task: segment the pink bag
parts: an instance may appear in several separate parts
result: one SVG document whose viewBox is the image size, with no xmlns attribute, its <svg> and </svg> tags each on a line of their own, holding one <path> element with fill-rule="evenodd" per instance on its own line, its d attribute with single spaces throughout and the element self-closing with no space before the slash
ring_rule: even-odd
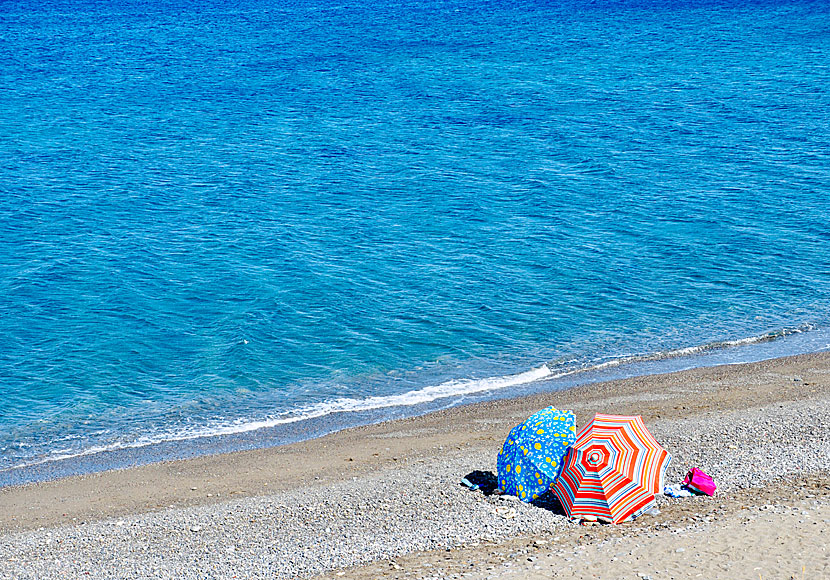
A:
<svg viewBox="0 0 830 580">
<path fill-rule="evenodd" d="M 686 489 L 695 493 L 708 495 L 713 496 L 717 488 L 711 477 L 701 470 L 693 467 L 688 473 L 682 484 Z"/>
</svg>

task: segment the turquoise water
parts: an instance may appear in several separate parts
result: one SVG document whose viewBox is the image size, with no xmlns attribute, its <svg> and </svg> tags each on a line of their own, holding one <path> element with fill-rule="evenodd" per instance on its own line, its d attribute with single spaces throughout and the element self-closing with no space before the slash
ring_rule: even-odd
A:
<svg viewBox="0 0 830 580">
<path fill-rule="evenodd" d="M 105 451 L 166 445 L 168 457 L 265 444 L 236 437 L 260 428 L 268 445 L 363 422 L 508 394 L 573 371 L 615 361 L 659 361 L 702 350 L 720 350 L 728 363 L 752 357 L 744 343 L 789 344 L 768 354 L 826 349 L 830 299 L 830 5 L 824 2 L 467 2 L 459 0 L 413 2 L 114 2 L 3 2 L 0 14 L 0 334 L 0 480 L 14 479 L 20 466 L 86 456 L 90 470 L 114 464 Z"/>
</svg>

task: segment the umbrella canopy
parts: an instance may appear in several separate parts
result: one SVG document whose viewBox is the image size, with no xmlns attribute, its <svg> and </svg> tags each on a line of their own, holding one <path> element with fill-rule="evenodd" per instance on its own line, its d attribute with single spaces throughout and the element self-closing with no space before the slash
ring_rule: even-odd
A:
<svg viewBox="0 0 830 580">
<path fill-rule="evenodd" d="M 662 448 L 645 426 L 640 416 L 624 416 L 597 414 L 592 421 L 581 429 L 573 446 L 565 457 L 561 475 L 552 488 L 569 516 L 593 516 L 607 518 L 618 524 L 654 501 L 655 494 L 662 491 L 664 472 L 671 459 L 670 454 Z"/>
<path fill-rule="evenodd" d="M 559 475 L 563 458 L 568 448 L 576 439 L 576 424 L 574 415 L 569 411 L 559 411 L 552 406 L 532 414 L 526 421 L 513 428 L 506 439 L 497 460 L 498 480 L 499 488 L 506 493 L 515 495 L 525 502 L 532 501 L 547 491 Z"/>
</svg>

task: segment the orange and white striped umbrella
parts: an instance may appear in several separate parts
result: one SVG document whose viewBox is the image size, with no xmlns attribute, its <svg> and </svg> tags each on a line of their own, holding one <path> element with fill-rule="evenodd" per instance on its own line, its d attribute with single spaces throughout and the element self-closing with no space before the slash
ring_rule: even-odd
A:
<svg viewBox="0 0 830 580">
<path fill-rule="evenodd" d="M 665 470 L 671 460 L 671 456 L 654 438 L 645 426 L 640 416 L 627 416 L 596 414 L 593 420 L 579 431 L 576 441 L 566 455 L 562 471 L 552 488 L 569 516 L 592 516 L 606 518 L 617 524 L 649 505 L 662 490 Z"/>
</svg>

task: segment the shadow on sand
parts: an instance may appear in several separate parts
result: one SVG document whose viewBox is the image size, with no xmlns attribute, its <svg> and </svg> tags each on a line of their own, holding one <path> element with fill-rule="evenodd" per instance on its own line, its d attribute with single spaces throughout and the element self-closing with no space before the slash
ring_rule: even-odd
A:
<svg viewBox="0 0 830 580">
<path fill-rule="evenodd" d="M 477 485 L 479 490 L 486 496 L 498 495 L 498 484 L 496 474 L 490 471 L 475 470 L 464 476 L 470 483 Z M 543 509 L 558 515 L 568 516 L 567 515 L 558 499 L 552 492 L 546 492 L 535 500 L 529 502 L 529 505 Z"/>
</svg>

